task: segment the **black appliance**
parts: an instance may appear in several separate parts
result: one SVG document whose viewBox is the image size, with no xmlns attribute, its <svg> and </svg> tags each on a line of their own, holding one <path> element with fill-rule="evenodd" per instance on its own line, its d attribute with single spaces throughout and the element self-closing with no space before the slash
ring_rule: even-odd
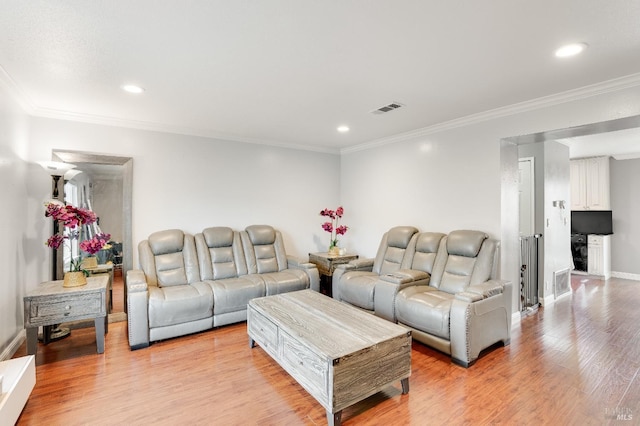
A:
<svg viewBox="0 0 640 426">
<path fill-rule="evenodd" d="M 589 234 L 608 235 L 613 234 L 612 223 L 612 210 L 588 210 L 584 211 L 571 211 L 571 234 Z"/>
<path fill-rule="evenodd" d="M 579 271 L 588 272 L 588 258 L 587 235 L 585 234 L 571 234 L 571 250 L 575 269 Z"/>
</svg>

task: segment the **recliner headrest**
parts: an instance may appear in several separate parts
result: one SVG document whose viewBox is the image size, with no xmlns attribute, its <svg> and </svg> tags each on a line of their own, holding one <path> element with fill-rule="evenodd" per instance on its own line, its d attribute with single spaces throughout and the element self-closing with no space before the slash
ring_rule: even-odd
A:
<svg viewBox="0 0 640 426">
<path fill-rule="evenodd" d="M 431 232 L 424 232 L 419 234 L 416 243 L 416 252 L 427 253 L 437 253 L 441 240 L 445 235 L 441 233 Z"/>
<path fill-rule="evenodd" d="M 245 229 L 253 245 L 260 245 L 271 244 L 275 243 L 276 235 L 274 228 L 268 225 L 251 225 Z"/>
<path fill-rule="evenodd" d="M 403 248 L 407 247 L 413 235 L 418 232 L 417 228 L 410 226 L 399 226 L 393 228 L 388 231 L 387 238 L 387 244 L 392 247 Z"/>
<path fill-rule="evenodd" d="M 154 255 L 160 255 L 169 253 L 182 252 L 184 245 L 184 232 L 177 229 L 170 230 L 159 231 L 150 235 L 148 239 L 149 245 Z"/>
<path fill-rule="evenodd" d="M 202 232 L 204 239 L 206 243 L 209 248 L 226 247 L 232 246 L 234 234 L 232 229 L 228 227 L 211 227 L 203 230 Z"/>
<path fill-rule="evenodd" d="M 456 255 L 468 257 L 477 257 L 478 254 L 483 243 L 488 237 L 488 235 L 480 231 L 466 230 L 458 230 L 450 232 L 447 238 L 447 250 L 450 255 Z"/>
</svg>

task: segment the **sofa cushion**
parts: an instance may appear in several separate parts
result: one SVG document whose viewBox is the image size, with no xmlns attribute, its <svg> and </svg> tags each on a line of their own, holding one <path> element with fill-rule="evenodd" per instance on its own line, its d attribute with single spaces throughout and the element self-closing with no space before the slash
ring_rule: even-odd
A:
<svg viewBox="0 0 640 426">
<path fill-rule="evenodd" d="M 388 246 L 400 248 L 405 249 L 408 245 L 412 237 L 417 231 L 416 227 L 407 226 L 399 226 L 393 228 L 388 231 L 387 242 Z"/>
<path fill-rule="evenodd" d="M 233 243 L 234 236 L 234 232 L 231 228 L 227 227 L 211 227 L 203 230 L 202 233 L 207 246 L 210 248 L 226 247 L 230 247 Z"/>
<path fill-rule="evenodd" d="M 415 252 L 411 266 L 411 269 L 422 271 L 431 274 L 433 269 L 440 244 L 445 234 L 429 232 L 424 232 L 417 235 Z"/>
<path fill-rule="evenodd" d="M 155 232 L 149 236 L 148 240 L 152 253 L 157 256 L 169 253 L 182 252 L 184 245 L 184 235 L 183 231 L 175 229 L 167 230 Z"/>
<path fill-rule="evenodd" d="M 214 295 L 213 310 L 214 315 L 218 315 L 233 312 L 246 310 L 248 302 L 253 298 L 265 296 L 266 293 L 264 281 L 260 276 L 254 275 L 248 275 L 243 277 L 215 280 L 216 281 L 204 281 L 211 286 Z"/>
<path fill-rule="evenodd" d="M 456 230 L 458 231 L 453 231 L 448 235 L 447 242 L 447 250 L 450 255 L 455 255 L 467 257 L 476 257 L 478 254 L 484 240 L 488 238 L 488 235 L 483 232 L 468 230 Z"/>
<path fill-rule="evenodd" d="M 149 286 L 149 328 L 168 326 L 202 319 L 212 317 L 213 313 L 213 293 L 210 285 L 203 282 L 197 282 L 192 284 L 186 285 L 173 286 L 161 288 Z"/>
<path fill-rule="evenodd" d="M 398 322 L 402 323 L 414 328 L 439 337 L 450 340 L 450 311 L 454 295 L 438 290 L 428 286 L 418 286 L 416 287 L 410 287 L 399 292 L 396 301 L 396 313 Z"/>
<path fill-rule="evenodd" d="M 270 226 L 266 225 L 252 225 L 245 228 L 248 234 L 251 241 L 254 245 L 261 245 L 274 244 L 276 238 L 276 234 L 274 228 Z"/>
</svg>

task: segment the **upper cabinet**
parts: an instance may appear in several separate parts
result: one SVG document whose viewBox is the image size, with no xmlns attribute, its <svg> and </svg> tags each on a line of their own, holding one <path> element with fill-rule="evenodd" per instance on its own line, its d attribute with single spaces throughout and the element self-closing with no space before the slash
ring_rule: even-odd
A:
<svg viewBox="0 0 640 426">
<path fill-rule="evenodd" d="M 571 210 L 610 210 L 610 194 L 609 157 L 595 157 L 591 158 L 570 160 L 571 205 Z"/>
</svg>

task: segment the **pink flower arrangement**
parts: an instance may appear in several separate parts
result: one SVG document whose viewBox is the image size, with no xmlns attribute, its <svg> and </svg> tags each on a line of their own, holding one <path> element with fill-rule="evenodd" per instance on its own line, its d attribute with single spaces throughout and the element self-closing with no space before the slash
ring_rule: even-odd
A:
<svg viewBox="0 0 640 426">
<path fill-rule="evenodd" d="M 338 235 L 343 235 L 347 233 L 348 227 L 344 225 L 338 225 L 339 221 L 342 217 L 344 212 L 342 205 L 335 210 L 325 209 L 320 212 L 320 215 L 328 218 L 331 220 L 326 222 L 321 225 L 323 229 L 331 234 L 331 237 L 329 249 L 331 249 L 338 246 Z"/>
<path fill-rule="evenodd" d="M 45 216 L 50 217 L 64 227 L 69 229 L 69 233 L 57 232 L 48 239 L 45 244 L 49 247 L 58 250 L 65 240 L 77 238 L 81 240 L 79 244 L 80 249 L 92 255 L 96 254 L 99 251 L 106 245 L 110 238 L 110 234 L 99 233 L 90 239 L 82 240 L 82 233 L 83 225 L 89 225 L 97 221 L 97 215 L 92 211 L 88 209 L 78 208 L 71 205 L 66 205 L 55 199 L 45 203 Z M 81 271 L 80 259 L 72 256 L 71 267 L 71 271 Z"/>
</svg>

